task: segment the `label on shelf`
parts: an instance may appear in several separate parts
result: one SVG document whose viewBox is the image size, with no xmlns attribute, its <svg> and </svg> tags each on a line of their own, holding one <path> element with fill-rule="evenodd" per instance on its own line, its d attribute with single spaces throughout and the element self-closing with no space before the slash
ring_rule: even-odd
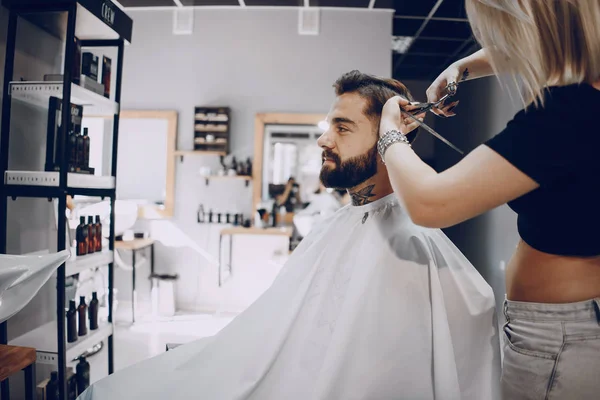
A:
<svg viewBox="0 0 600 400">
<path fill-rule="evenodd" d="M 12 98 L 21 101 L 44 108 L 48 107 L 50 96 L 62 99 L 63 89 L 63 82 L 26 81 L 20 82 L 15 81 L 10 83 L 9 92 Z M 119 104 L 99 94 L 80 86 L 76 84 L 71 84 L 71 103 L 84 106 L 84 115 L 88 116 L 99 115 L 109 115 L 116 114 L 119 110 Z"/>
<path fill-rule="evenodd" d="M 4 179 L 6 185 L 12 185 L 41 186 L 52 187 L 59 187 L 59 172 L 23 171 L 6 171 Z M 73 188 L 111 189 L 115 187 L 114 177 L 110 176 L 98 176 L 86 174 L 67 173 L 67 186 Z"/>
</svg>

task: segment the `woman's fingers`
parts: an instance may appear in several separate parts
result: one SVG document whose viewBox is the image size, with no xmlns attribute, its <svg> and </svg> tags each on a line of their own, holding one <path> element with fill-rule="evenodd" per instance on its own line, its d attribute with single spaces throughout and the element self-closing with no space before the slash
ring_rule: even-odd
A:
<svg viewBox="0 0 600 400">
<path fill-rule="evenodd" d="M 459 103 L 459 101 L 455 101 L 442 107 L 435 108 L 432 110 L 435 114 L 439 116 L 450 117 L 457 115 L 454 111 L 456 107 Z"/>
</svg>

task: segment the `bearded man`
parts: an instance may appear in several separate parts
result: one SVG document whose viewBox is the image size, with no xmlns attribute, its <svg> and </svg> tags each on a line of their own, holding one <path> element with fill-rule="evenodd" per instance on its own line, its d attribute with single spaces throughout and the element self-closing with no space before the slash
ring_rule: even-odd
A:
<svg viewBox="0 0 600 400">
<path fill-rule="evenodd" d="M 327 117 L 329 127 L 317 141 L 323 150 L 322 182 L 326 187 L 348 189 L 353 203 L 327 217 L 314 227 L 292 255 L 270 288 L 254 303 L 215 336 L 187 344 L 119 372 L 95 384 L 83 395 L 83 399 L 118 399 L 297 400 L 494 400 L 500 398 L 500 355 L 493 291 L 468 261 L 441 231 L 416 226 L 399 204 L 389 181 L 386 168 L 377 151 L 378 132 L 381 110 L 387 99 L 399 95 L 410 99 L 410 93 L 400 82 L 351 71 L 335 82 L 336 97 Z"/>
</svg>

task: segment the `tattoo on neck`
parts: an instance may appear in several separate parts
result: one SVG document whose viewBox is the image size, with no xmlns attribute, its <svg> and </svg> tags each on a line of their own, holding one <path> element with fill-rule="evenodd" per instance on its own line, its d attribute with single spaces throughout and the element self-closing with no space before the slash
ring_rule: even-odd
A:
<svg viewBox="0 0 600 400">
<path fill-rule="evenodd" d="M 373 192 L 375 185 L 371 185 L 366 187 L 365 187 L 356 192 L 351 192 L 350 195 L 352 199 L 352 205 L 357 206 L 365 205 L 371 203 L 370 198 L 377 195 Z"/>
<path fill-rule="evenodd" d="M 469 73 L 468 68 L 465 68 L 465 69 L 462 75 L 461 80 L 462 81 L 464 81 L 468 79 Z"/>
</svg>

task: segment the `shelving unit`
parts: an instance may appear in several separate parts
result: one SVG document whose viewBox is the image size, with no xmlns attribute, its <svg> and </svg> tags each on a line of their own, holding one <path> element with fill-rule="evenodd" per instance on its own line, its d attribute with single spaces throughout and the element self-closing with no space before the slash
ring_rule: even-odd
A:
<svg viewBox="0 0 600 400">
<path fill-rule="evenodd" d="M 114 371 L 114 352 L 113 345 L 114 231 L 118 137 L 124 46 L 131 41 L 133 22 L 123 11 L 110 0 L 2 0 L 2 5 L 9 10 L 0 132 L 0 214 L 0 253 L 7 253 L 7 210 L 9 198 L 24 197 L 58 199 L 58 216 L 65 216 L 68 195 L 80 195 L 109 198 L 111 203 L 109 246 L 103 252 L 77 257 L 60 266 L 57 271 L 56 319 L 13 340 L 10 344 L 36 347 L 38 363 L 54 365 L 58 371 L 60 399 L 66 400 L 66 367 L 69 362 L 102 341 L 108 342 L 108 374 Z M 9 170 L 9 147 L 11 128 L 11 109 L 13 102 L 26 103 L 32 107 L 48 109 L 50 96 L 61 99 L 60 126 L 57 136 L 56 164 L 60 167 L 57 172 L 25 171 Z M 111 176 L 96 176 L 69 172 L 69 161 L 67 155 L 67 128 L 71 126 L 71 104 L 83 106 L 83 116 L 113 116 L 113 128 L 111 170 Z M 66 302 L 65 283 L 66 277 L 88 270 L 108 265 L 108 321 L 101 322 L 98 330 L 91 331 L 74 343 L 66 343 Z M 63 41 L 65 47 L 62 76 L 63 80 L 58 82 L 36 81 L 14 81 L 15 51 L 17 27 L 21 17 L 45 32 Z M 82 48 L 111 47 L 117 49 L 117 60 L 112 64 L 116 82 L 112 88 L 113 100 L 73 83 L 73 69 L 76 52 L 75 38 L 80 39 Z M 56 251 L 66 249 L 66 221 L 58 224 Z M 7 344 L 7 322 L 0 325 L 0 344 Z M 8 379 L 1 384 L 1 400 L 9 400 Z"/>
<path fill-rule="evenodd" d="M 227 107 L 195 107 L 194 122 L 194 149 L 197 151 L 220 152 L 229 153 L 230 143 L 230 109 Z"/>
<path fill-rule="evenodd" d="M 57 343 L 47 333 L 58 329 L 56 321 L 52 321 L 24 334 L 12 340 L 11 345 L 32 347 L 36 348 L 37 354 L 37 362 L 41 364 L 58 365 L 57 348 Z M 98 343 L 111 337 L 114 331 L 114 327 L 112 323 L 106 322 L 100 322 L 97 330 L 88 330 L 87 335 L 79 337 L 77 341 L 72 343 L 66 343 L 66 362 L 68 363 L 75 359 Z"/>
<path fill-rule="evenodd" d="M 210 151 L 192 150 L 186 151 L 182 150 L 178 150 L 173 153 L 175 157 L 176 156 L 179 157 L 181 162 L 183 162 L 185 156 L 225 156 L 228 154 L 224 151 Z"/>
<path fill-rule="evenodd" d="M 104 251 L 83 256 L 78 256 L 67 261 L 65 274 L 67 278 L 85 271 L 100 267 L 106 266 L 113 263 L 114 259 L 114 254 L 112 250 L 104 250 Z"/>
<path fill-rule="evenodd" d="M 29 81 L 25 82 L 9 82 L 9 93 L 13 100 L 16 100 L 40 107 L 44 108 L 48 108 L 48 101 L 50 97 L 62 98 L 64 89 L 63 82 L 36 82 Z M 71 96 L 70 103 L 84 106 L 84 113 L 88 116 L 101 116 L 117 114 L 119 110 L 119 105 L 118 103 L 85 88 L 76 84 L 70 84 Z"/>
</svg>

